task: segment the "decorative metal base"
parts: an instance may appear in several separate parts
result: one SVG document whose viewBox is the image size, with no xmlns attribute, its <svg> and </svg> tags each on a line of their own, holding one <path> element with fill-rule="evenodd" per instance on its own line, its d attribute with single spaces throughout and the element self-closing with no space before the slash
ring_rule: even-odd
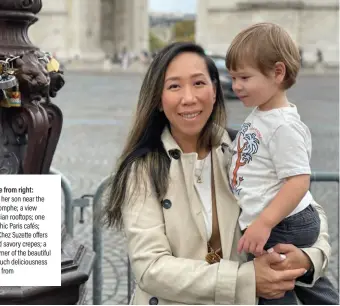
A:
<svg viewBox="0 0 340 306">
<path fill-rule="evenodd" d="M 18 83 L 13 91 L 12 100 L 3 100 L 12 102 L 0 105 L 0 174 L 49 174 L 50 167 L 62 128 L 62 113 L 58 107 L 52 104 L 51 97 L 55 97 L 64 84 L 63 73 L 53 66 L 54 71 L 50 71 L 44 58 L 45 54 L 32 44 L 27 34 L 29 26 L 38 20 L 35 15 L 39 12 L 42 6 L 42 0 L 0 0 L 0 59 L 2 87 L 0 91 L 3 96 L 1 100 L 8 97 L 2 90 L 10 90 L 5 86 L 10 85 L 6 76 L 10 71 Z M 83 303 L 86 292 L 86 284 L 93 266 L 94 253 L 72 239 L 63 226 L 61 238 L 62 243 L 61 250 L 61 287 L 0 287 L 0 305 L 14 305 L 42 304 L 47 305 Z M 7 58 L 12 59 L 11 68 L 9 72 Z"/>
</svg>

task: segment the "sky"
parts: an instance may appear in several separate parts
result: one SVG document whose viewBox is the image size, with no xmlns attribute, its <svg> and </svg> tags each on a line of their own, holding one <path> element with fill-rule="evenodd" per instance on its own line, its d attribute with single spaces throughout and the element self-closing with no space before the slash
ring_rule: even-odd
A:
<svg viewBox="0 0 340 306">
<path fill-rule="evenodd" d="M 149 11 L 162 12 L 170 12 L 189 13 L 196 13 L 196 0 L 149 0 Z"/>
</svg>

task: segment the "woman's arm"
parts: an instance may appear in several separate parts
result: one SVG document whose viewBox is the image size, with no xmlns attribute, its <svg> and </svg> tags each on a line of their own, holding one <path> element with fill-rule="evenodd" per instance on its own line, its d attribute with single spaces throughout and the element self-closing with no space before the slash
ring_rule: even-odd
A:
<svg viewBox="0 0 340 306">
<path fill-rule="evenodd" d="M 150 294 L 168 300 L 188 304 L 256 304 L 256 292 L 254 262 L 248 262 L 241 265 L 236 261 L 223 260 L 219 263 L 210 265 L 206 261 L 174 257 L 166 235 L 162 208 L 156 197 L 149 191 L 144 191 L 133 197 L 124 205 L 123 214 L 124 226 L 128 244 L 128 251 L 133 271 L 139 287 Z M 261 288 L 265 286 L 270 289 L 273 284 L 277 285 L 276 290 L 289 290 L 279 284 L 288 275 L 275 274 L 271 273 L 269 264 L 264 261 L 259 263 L 263 270 L 267 269 L 267 277 L 257 289 L 262 293 Z M 303 274 L 296 269 L 293 274 L 288 276 L 292 279 Z"/>
</svg>

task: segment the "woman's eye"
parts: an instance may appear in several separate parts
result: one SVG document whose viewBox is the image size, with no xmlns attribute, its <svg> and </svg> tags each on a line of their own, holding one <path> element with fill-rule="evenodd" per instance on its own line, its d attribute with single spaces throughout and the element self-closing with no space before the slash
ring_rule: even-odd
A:
<svg viewBox="0 0 340 306">
<path fill-rule="evenodd" d="M 195 85 L 200 86 L 205 85 L 205 82 L 201 81 L 197 81 L 196 80 Z"/>
<path fill-rule="evenodd" d="M 170 89 L 176 89 L 180 86 L 176 84 L 172 84 L 167 88 Z"/>
</svg>

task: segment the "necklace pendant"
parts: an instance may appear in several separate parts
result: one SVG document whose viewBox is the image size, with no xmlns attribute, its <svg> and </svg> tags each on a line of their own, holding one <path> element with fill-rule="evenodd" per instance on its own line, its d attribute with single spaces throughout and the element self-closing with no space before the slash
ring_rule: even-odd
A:
<svg viewBox="0 0 340 306">
<path fill-rule="evenodd" d="M 205 258 L 206 260 L 209 264 L 213 264 L 219 262 L 220 262 L 221 258 L 216 252 L 212 251 L 208 253 Z"/>
<path fill-rule="evenodd" d="M 197 183 L 202 183 L 202 180 L 200 176 L 197 178 Z"/>
</svg>

